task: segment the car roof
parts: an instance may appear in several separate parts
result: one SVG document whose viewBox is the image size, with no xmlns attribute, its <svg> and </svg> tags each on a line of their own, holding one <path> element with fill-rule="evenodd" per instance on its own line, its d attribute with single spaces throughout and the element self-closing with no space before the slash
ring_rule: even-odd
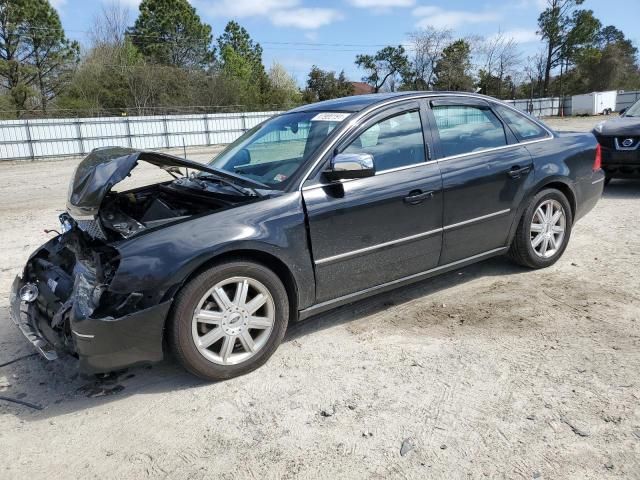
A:
<svg viewBox="0 0 640 480">
<path fill-rule="evenodd" d="M 496 99 L 483 95 L 466 92 L 436 91 L 408 91 L 404 92 L 400 92 L 369 94 L 344 97 L 313 103 L 301 106 L 289 111 L 288 113 L 311 111 L 328 111 L 349 112 L 353 113 L 361 111 L 368 107 L 385 101 L 390 99 L 406 97 L 408 98 L 448 95 L 462 95 L 487 100 L 496 101 Z"/>
</svg>

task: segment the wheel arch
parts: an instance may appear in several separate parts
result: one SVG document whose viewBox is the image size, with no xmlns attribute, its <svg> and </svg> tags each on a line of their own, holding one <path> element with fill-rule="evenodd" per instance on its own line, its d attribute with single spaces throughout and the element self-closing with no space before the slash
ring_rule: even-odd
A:
<svg viewBox="0 0 640 480">
<path fill-rule="evenodd" d="M 532 197 L 536 195 L 541 191 L 545 189 L 555 189 L 563 193 L 569 202 L 571 209 L 572 217 L 572 221 L 575 222 L 577 207 L 577 202 L 575 193 L 573 189 L 568 182 L 563 181 L 555 179 L 557 180 L 552 180 L 541 185 L 534 191 Z"/>
<path fill-rule="evenodd" d="M 511 244 L 521 219 L 525 212 L 527 207 L 533 198 L 541 191 L 547 189 L 554 189 L 559 191 L 564 194 L 570 204 L 573 224 L 574 223 L 577 209 L 577 202 L 575 193 L 569 181 L 561 177 L 547 178 L 543 181 L 532 187 L 521 203 L 518 208 L 517 214 L 511 226 L 508 237 L 507 246 Z"/>
<path fill-rule="evenodd" d="M 296 321 L 299 307 L 299 290 L 298 283 L 293 273 L 286 264 L 286 263 L 276 256 L 263 250 L 251 249 L 239 249 L 219 253 L 210 257 L 196 267 L 180 282 L 167 292 L 166 297 L 172 298 L 186 285 L 194 278 L 202 272 L 218 264 L 226 262 L 242 260 L 255 262 L 273 271 L 283 283 L 288 297 L 290 308 L 289 321 Z"/>
</svg>

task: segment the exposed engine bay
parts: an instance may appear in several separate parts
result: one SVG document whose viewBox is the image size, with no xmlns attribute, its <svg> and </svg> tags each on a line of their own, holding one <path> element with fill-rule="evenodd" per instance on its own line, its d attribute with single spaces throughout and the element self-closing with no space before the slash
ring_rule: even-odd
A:
<svg viewBox="0 0 640 480">
<path fill-rule="evenodd" d="M 172 182 L 159 184 L 123 193 L 111 192 L 105 197 L 96 220 L 100 224 L 92 226 L 82 221 L 78 221 L 79 227 L 97 238 L 105 239 L 128 238 L 147 229 L 182 220 L 195 215 L 208 214 L 238 204 L 247 198 L 222 193 L 214 187 L 196 179 L 181 178 Z"/>
</svg>

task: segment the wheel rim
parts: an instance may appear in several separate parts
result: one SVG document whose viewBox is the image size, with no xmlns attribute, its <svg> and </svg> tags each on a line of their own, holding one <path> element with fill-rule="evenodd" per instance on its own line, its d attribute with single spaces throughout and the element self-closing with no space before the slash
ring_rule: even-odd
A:
<svg viewBox="0 0 640 480">
<path fill-rule="evenodd" d="M 563 206 L 556 200 L 550 199 L 541 203 L 537 208 L 533 216 L 530 231 L 530 239 L 532 248 L 537 255 L 543 258 L 549 258 L 556 254 L 563 244 L 566 228 L 566 216 Z"/>
<path fill-rule="evenodd" d="M 207 360 L 220 365 L 232 365 L 241 363 L 253 357 L 264 347 L 272 332 L 275 318 L 275 305 L 272 295 L 262 283 L 252 278 L 238 276 L 221 281 L 208 290 L 200 300 L 194 311 L 192 319 L 192 332 L 193 340 L 198 350 Z"/>
</svg>

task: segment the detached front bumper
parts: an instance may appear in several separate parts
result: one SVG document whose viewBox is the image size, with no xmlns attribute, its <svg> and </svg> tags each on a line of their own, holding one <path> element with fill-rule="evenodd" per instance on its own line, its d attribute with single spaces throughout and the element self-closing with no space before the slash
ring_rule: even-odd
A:
<svg viewBox="0 0 640 480">
<path fill-rule="evenodd" d="M 51 328 L 52 318 L 48 318 L 38 309 L 37 302 L 21 300 L 20 291 L 27 283 L 18 275 L 13 283 L 10 295 L 10 316 L 23 334 L 42 356 L 48 360 L 56 360 L 62 352 L 78 356 L 80 372 L 91 374 L 108 372 L 137 364 L 156 362 L 163 359 L 162 339 L 165 321 L 172 301 L 164 302 L 117 317 L 108 316 L 97 318 L 72 315 L 64 330 Z"/>
</svg>

